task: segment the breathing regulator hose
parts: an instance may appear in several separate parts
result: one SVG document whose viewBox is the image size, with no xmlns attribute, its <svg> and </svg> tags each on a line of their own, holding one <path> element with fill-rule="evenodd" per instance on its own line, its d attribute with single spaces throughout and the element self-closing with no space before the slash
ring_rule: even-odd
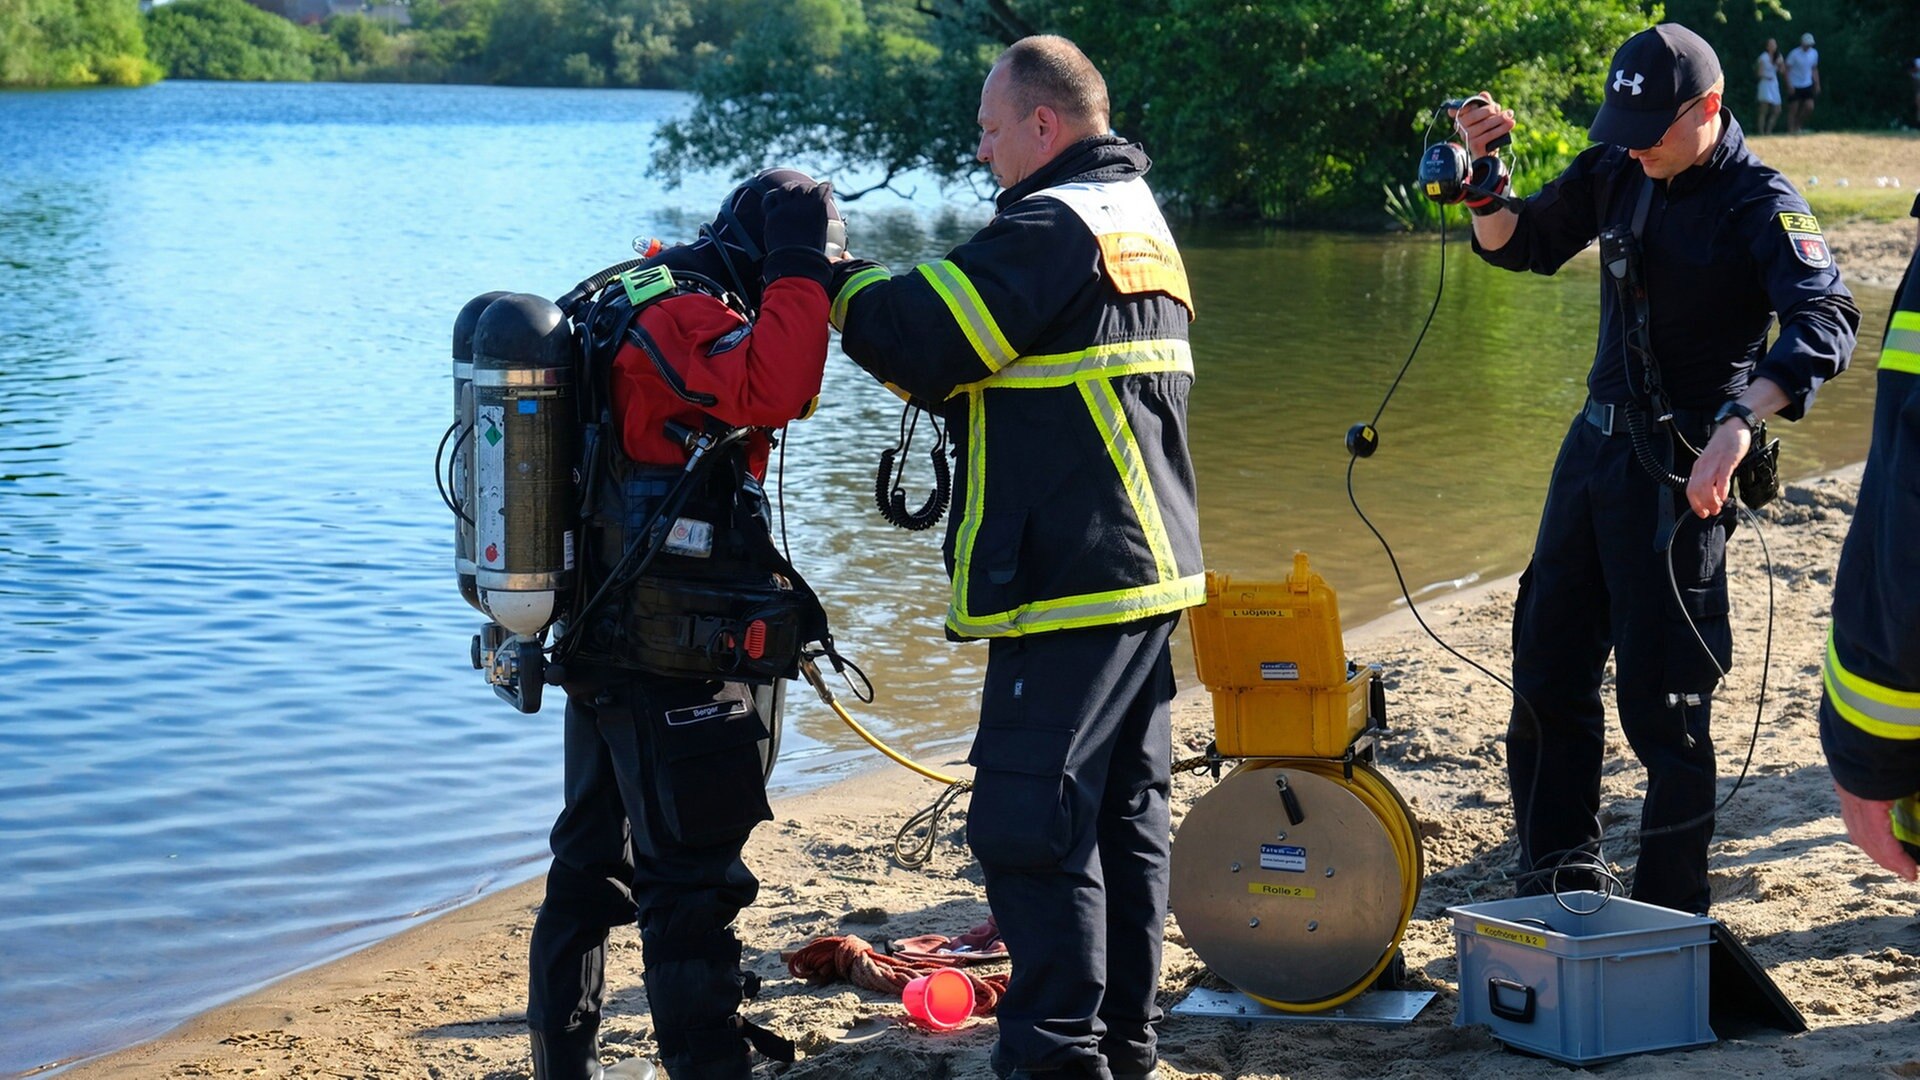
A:
<svg viewBox="0 0 1920 1080">
<path fill-rule="evenodd" d="M 1272 765 L 1319 776 L 1346 788 L 1363 803 L 1383 827 L 1392 845 L 1401 880 L 1400 915 L 1394 934 L 1378 958 L 1361 978 L 1347 988 L 1325 999 L 1307 1002 L 1286 1002 L 1248 994 L 1267 1006 L 1287 1013 L 1316 1013 L 1344 1004 L 1366 991 L 1386 971 L 1396 955 L 1417 902 L 1424 876 L 1424 861 L 1413 814 L 1398 792 L 1374 769 L 1363 762 L 1354 763 L 1350 778 L 1343 761 L 1330 759 L 1289 759 Z"/>
</svg>

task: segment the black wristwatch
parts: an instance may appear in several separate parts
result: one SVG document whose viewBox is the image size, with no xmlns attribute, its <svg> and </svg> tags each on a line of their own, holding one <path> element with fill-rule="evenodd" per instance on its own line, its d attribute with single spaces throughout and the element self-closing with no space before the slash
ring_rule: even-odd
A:
<svg viewBox="0 0 1920 1080">
<path fill-rule="evenodd" d="M 1716 431 L 1727 419 L 1738 418 L 1747 426 L 1750 432 L 1756 430 L 1758 422 L 1753 410 L 1735 400 L 1729 400 L 1722 405 L 1713 417 L 1713 426 Z"/>
</svg>

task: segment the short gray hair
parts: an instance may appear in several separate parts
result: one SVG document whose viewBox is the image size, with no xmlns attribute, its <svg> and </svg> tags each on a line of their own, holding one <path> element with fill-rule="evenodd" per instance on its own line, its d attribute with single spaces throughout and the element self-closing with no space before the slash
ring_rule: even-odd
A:
<svg viewBox="0 0 1920 1080">
<path fill-rule="evenodd" d="M 1024 37 L 1007 48 L 995 61 L 995 66 L 1006 68 L 1011 97 L 1023 116 L 1044 105 L 1052 108 L 1068 121 L 1083 123 L 1102 133 L 1109 129 L 1110 107 L 1106 84 L 1100 72 L 1078 47 L 1068 39 L 1054 34 Z"/>
</svg>

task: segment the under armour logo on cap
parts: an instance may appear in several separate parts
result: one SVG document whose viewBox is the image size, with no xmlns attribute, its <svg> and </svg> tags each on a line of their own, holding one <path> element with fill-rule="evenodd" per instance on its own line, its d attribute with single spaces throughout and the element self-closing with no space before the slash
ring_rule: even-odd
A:
<svg viewBox="0 0 1920 1080">
<path fill-rule="evenodd" d="M 1589 131 L 1594 140 L 1628 148 L 1648 148 L 1658 141 L 1690 103 L 1709 92 L 1722 75 L 1718 59 L 1705 41 L 1683 26 L 1667 22 L 1638 33 L 1619 47 L 1606 69 L 1611 75 L 1603 81 L 1604 99 Z"/>
</svg>

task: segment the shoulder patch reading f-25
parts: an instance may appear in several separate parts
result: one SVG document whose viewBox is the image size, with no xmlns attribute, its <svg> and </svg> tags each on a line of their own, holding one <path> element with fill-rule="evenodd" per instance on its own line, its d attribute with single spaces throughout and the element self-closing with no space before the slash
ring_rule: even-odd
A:
<svg viewBox="0 0 1920 1080">
<path fill-rule="evenodd" d="M 1818 235 L 1822 231 L 1816 217 L 1810 213 L 1782 212 L 1777 215 L 1783 231 L 1790 233 L 1812 233 Z"/>
</svg>

